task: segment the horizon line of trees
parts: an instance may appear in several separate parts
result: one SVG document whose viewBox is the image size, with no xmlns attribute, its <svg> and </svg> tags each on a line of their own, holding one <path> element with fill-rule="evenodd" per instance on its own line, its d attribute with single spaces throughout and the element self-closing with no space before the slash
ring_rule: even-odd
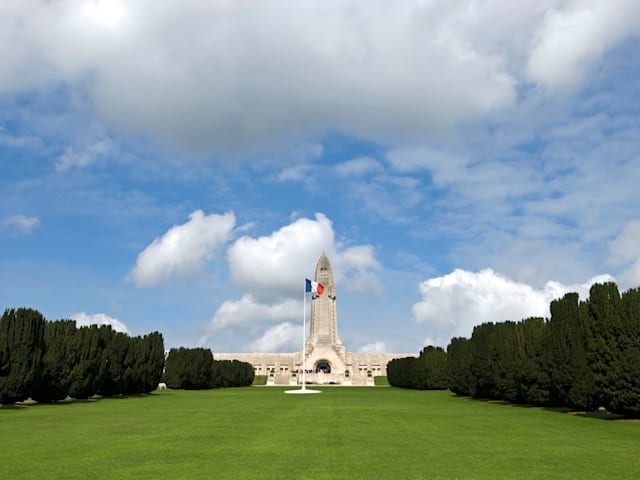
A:
<svg viewBox="0 0 640 480">
<path fill-rule="evenodd" d="M 593 284 L 587 300 L 579 301 L 578 293 L 568 293 L 550 304 L 550 319 L 534 317 L 515 322 L 486 323 L 475 326 L 471 338 L 457 337 L 451 339 L 444 356 L 448 389 L 459 395 L 508 401 L 514 403 L 592 410 L 603 407 L 612 412 L 635 417 L 640 416 L 640 288 L 633 288 L 620 294 L 616 283 Z M 442 352 L 439 357 L 433 357 L 433 351 L 440 347 L 426 347 L 417 358 L 392 360 L 387 366 L 390 385 L 408 388 L 434 388 L 435 382 L 427 380 L 442 374 Z"/>
<path fill-rule="evenodd" d="M 171 348 L 166 361 L 166 367 L 164 375 L 164 380 L 168 388 L 191 390 L 251 386 L 253 382 L 255 374 L 253 366 L 249 363 L 236 360 L 216 360 L 210 349 L 206 348 L 181 348 Z"/>
<path fill-rule="evenodd" d="M 125 333 L 117 332 L 109 326 L 90 325 L 78 328 L 73 320 L 47 321 L 40 312 L 28 308 L 6 309 L 0 320 L 0 404 L 13 404 L 30 398 L 39 402 L 53 402 L 67 398 L 84 399 L 97 395 L 111 396 L 147 393 L 156 389 L 164 368 L 164 345 L 162 333 L 155 332 L 139 337 L 131 337 Z"/>
<path fill-rule="evenodd" d="M 390 360 L 387 365 L 387 379 L 390 385 L 405 388 L 410 388 L 424 390 L 446 390 L 448 386 L 447 357 L 445 350 L 441 347 L 427 346 L 420 352 L 418 357 L 410 357 L 398 358 Z"/>
</svg>

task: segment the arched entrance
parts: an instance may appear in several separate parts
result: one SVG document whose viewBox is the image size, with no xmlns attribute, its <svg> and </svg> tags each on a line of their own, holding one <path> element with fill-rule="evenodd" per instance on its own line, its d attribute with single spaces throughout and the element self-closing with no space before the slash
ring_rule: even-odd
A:
<svg viewBox="0 0 640 480">
<path fill-rule="evenodd" d="M 316 373 L 323 373 L 327 374 L 331 373 L 331 364 L 326 360 L 319 360 L 316 364 L 314 371 Z"/>
</svg>

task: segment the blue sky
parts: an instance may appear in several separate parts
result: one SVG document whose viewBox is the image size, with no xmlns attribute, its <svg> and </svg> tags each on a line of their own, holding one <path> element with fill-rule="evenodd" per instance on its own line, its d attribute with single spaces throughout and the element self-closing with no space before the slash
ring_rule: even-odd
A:
<svg viewBox="0 0 640 480">
<path fill-rule="evenodd" d="M 585 296 L 592 282 L 614 279 L 622 289 L 640 286 L 640 4 L 637 0 L 509 2 L 278 1 L 266 3 L 201 1 L 60 0 L 55 2 L 7 0 L 0 7 L 0 308 L 27 306 L 40 310 L 48 319 L 75 318 L 81 323 L 109 323 L 134 335 L 160 330 L 168 347 L 205 345 L 216 351 L 294 351 L 301 345 L 303 278 L 312 276 L 320 253 L 327 251 L 337 279 L 340 335 L 350 351 L 416 352 L 428 343 L 446 345 L 451 336 L 470 335 L 474 324 L 548 314 L 548 302 L 571 290 Z"/>
</svg>

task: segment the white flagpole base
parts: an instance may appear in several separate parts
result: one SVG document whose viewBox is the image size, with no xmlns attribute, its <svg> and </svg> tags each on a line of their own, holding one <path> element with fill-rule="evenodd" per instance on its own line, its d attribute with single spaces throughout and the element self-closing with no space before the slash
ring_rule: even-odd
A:
<svg viewBox="0 0 640 480">
<path fill-rule="evenodd" d="M 283 393 L 290 394 L 318 394 L 323 392 L 318 390 L 307 389 L 303 386 L 301 389 L 293 390 L 288 390 Z"/>
</svg>

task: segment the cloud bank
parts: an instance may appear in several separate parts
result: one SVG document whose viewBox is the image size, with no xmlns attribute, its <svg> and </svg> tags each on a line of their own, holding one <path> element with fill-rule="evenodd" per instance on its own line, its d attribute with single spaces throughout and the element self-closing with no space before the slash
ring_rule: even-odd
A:
<svg viewBox="0 0 640 480">
<path fill-rule="evenodd" d="M 18 215 L 9 216 L 0 222 L 0 227 L 17 235 L 30 235 L 40 225 L 40 221 L 38 217 L 20 214 Z"/>
<path fill-rule="evenodd" d="M 107 325 L 111 326 L 113 330 L 130 335 L 130 332 L 126 325 L 121 321 L 103 313 L 87 314 L 85 312 L 81 312 L 72 315 L 70 319 L 75 320 L 77 327 L 81 327 L 93 325 L 99 325 L 97 326 Z"/>
<path fill-rule="evenodd" d="M 640 31 L 640 8 L 635 0 L 546 0 L 516 4 L 510 0 L 433 2 L 409 1 L 391 4 L 383 0 L 304 1 L 278 0 L 270 3 L 182 0 L 124 2 L 119 0 L 64 0 L 48 3 L 35 0 L 5 0 L 0 8 L 0 55 L 5 66 L 0 72 L 0 93 L 16 93 L 65 85 L 79 91 L 103 119 L 121 130 L 144 134 L 193 149 L 256 148 L 289 138 L 322 135 L 329 127 L 355 136 L 382 139 L 391 143 L 414 139 L 514 106 L 519 86 L 533 84 L 551 93 L 580 84 L 585 75 L 611 47 Z M 70 152 L 59 165 L 86 161 Z"/>
<path fill-rule="evenodd" d="M 350 282 L 359 289 L 364 281 L 373 284 L 376 289 L 380 289 L 379 282 L 370 275 L 381 267 L 375 258 L 373 247 L 369 245 L 344 247 L 336 241 L 332 223 L 325 215 L 318 213 L 314 219 L 301 218 L 275 231 L 269 235 L 258 237 L 244 236 L 236 240 L 229 248 L 227 254 L 232 283 L 238 288 L 253 295 L 256 299 L 293 298 L 302 294 L 303 278 L 312 278 L 315 273 L 315 266 L 321 253 L 326 252 L 332 264 L 336 281 Z"/>
<path fill-rule="evenodd" d="M 200 272 L 217 251 L 229 241 L 236 221 L 233 213 L 205 215 L 202 210 L 196 210 L 189 216 L 190 220 L 185 224 L 173 226 L 161 237 L 156 239 L 138 255 L 136 263 L 129 276 L 138 287 L 150 287 L 166 281 L 175 276 L 185 278 L 192 278 Z"/>
<path fill-rule="evenodd" d="M 80 150 L 72 146 L 67 147 L 65 151 L 57 160 L 55 166 L 57 171 L 65 171 L 74 168 L 85 168 L 95 163 L 108 154 L 112 147 L 111 143 L 109 141 L 103 140 L 88 146 Z"/>
<path fill-rule="evenodd" d="M 375 273 L 381 269 L 371 245 L 344 246 L 336 241 L 332 223 L 325 215 L 318 213 L 314 219 L 301 218 L 267 235 L 256 237 L 247 235 L 237 239 L 227 250 L 230 277 L 234 286 L 245 293 L 240 300 L 224 301 L 213 317 L 200 343 L 205 344 L 211 340 L 216 331 L 228 329 L 243 333 L 249 338 L 259 335 L 246 348 L 262 349 L 273 346 L 277 352 L 292 345 L 295 329 L 290 322 L 300 323 L 302 314 L 304 287 L 304 278 L 314 278 L 317 260 L 322 252 L 326 252 L 331 261 L 336 283 L 343 282 L 349 291 L 374 294 L 381 291 L 381 284 Z"/>
<path fill-rule="evenodd" d="M 640 33 L 640 3 L 634 0 L 602 1 L 574 1 L 555 4 L 545 15 L 535 32 L 533 44 L 527 63 L 527 73 L 530 80 L 552 91 L 573 88 L 579 85 L 588 71 L 605 52 L 628 35 Z"/>
<path fill-rule="evenodd" d="M 389 349 L 386 343 L 382 341 L 378 341 L 364 345 L 358 349 L 358 352 L 365 353 L 389 353 Z"/>
<path fill-rule="evenodd" d="M 620 278 L 623 288 L 634 288 L 640 286 L 640 220 L 634 220 L 627 223 L 624 227 L 622 231 L 610 244 L 611 260 L 611 264 L 623 267 Z"/>
<path fill-rule="evenodd" d="M 302 346 L 302 325 L 285 322 L 274 326 L 267 329 L 261 337 L 251 343 L 246 347 L 246 351 L 251 352 L 270 352 L 293 351 L 298 351 Z"/>
<path fill-rule="evenodd" d="M 514 81 L 497 54 L 476 49 L 454 28 L 455 16 L 460 14 L 458 7 L 442 8 L 414 1 L 391 5 L 383 1 L 276 1 L 269 4 L 240 2 L 165 0 L 161 6 L 149 0 L 133 2 L 110 0 L 49 2 L 10 0 L 2 8 L 4 41 L 0 43 L 0 55 L 6 62 L 0 74 L 0 92 L 13 92 L 67 83 L 83 89 L 102 116 L 123 129 L 151 135 L 194 148 L 235 147 L 286 138 L 286 134 L 321 134 L 330 124 L 355 135 L 415 134 L 442 124 L 449 125 L 473 115 L 483 114 L 512 103 L 515 97 Z"/>
<path fill-rule="evenodd" d="M 301 315 L 302 307 L 301 302 L 297 302 L 293 300 L 286 300 L 279 303 L 269 304 L 259 303 L 249 294 L 245 294 L 240 301 L 225 301 L 218 309 L 212 322 L 212 329 L 215 330 L 230 327 L 241 330 L 247 327 L 251 327 L 257 321 L 267 323 L 272 323 L 284 320 L 297 320 Z"/>
<path fill-rule="evenodd" d="M 428 334 L 428 341 L 446 347 L 451 337 L 462 336 L 469 337 L 475 325 L 487 322 L 517 321 L 534 316 L 549 318 L 549 303 L 569 292 L 578 292 L 583 300 L 588 297 L 588 291 L 592 284 L 615 280 L 609 275 L 598 276 L 581 285 L 566 285 L 556 282 L 547 282 L 542 289 L 536 289 L 526 284 L 514 281 L 489 269 L 473 272 L 457 269 L 453 273 L 423 281 L 419 287 L 423 299 L 414 305 L 412 310 L 415 321 L 425 326 Z"/>
</svg>

